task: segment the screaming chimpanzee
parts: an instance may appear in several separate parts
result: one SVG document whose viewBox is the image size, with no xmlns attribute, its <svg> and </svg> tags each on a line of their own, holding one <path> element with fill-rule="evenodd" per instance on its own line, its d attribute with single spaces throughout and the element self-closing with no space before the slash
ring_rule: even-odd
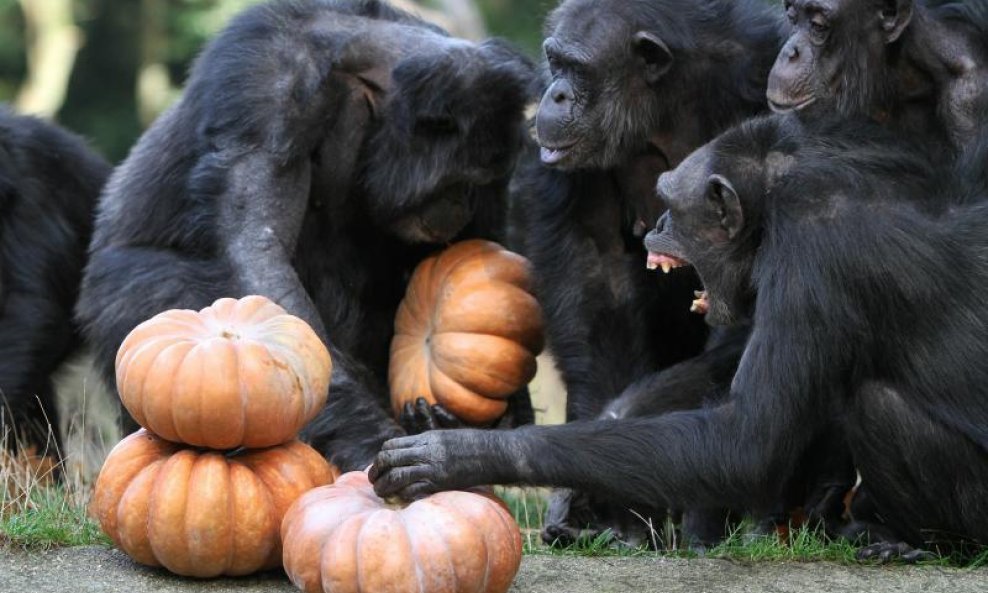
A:
<svg viewBox="0 0 988 593">
<path fill-rule="evenodd" d="M 988 0 L 926 0 L 784 0 L 786 13 L 793 32 L 781 51 L 769 79 L 767 94 L 771 107 L 777 111 L 839 112 L 844 115 L 862 114 L 962 148 L 974 138 L 988 111 Z"/>
<path fill-rule="evenodd" d="M 724 129 L 767 109 L 764 96 L 767 76 L 784 39 L 781 15 L 759 0 L 566 0 L 549 16 L 544 44 L 548 81 L 535 121 L 542 163 L 529 163 L 516 175 L 513 217 L 522 250 L 534 264 L 538 295 L 546 314 L 549 346 L 567 387 L 567 420 L 636 416 L 700 407 L 707 398 L 725 394 L 743 347 L 745 330 L 718 337 L 717 343 L 699 359 L 675 365 L 702 352 L 708 333 L 701 317 L 680 306 L 700 287 L 694 274 L 660 276 L 645 270 L 646 254 L 640 240 L 664 208 L 653 192 L 657 176 Z M 554 495 L 544 533 L 545 540 L 566 539 L 588 522 L 609 523 L 630 540 L 634 527 L 645 527 L 638 518 L 595 503 L 589 510 L 580 496 L 572 509 L 567 492 Z M 724 517 L 717 515 L 708 521 L 688 515 L 686 529 L 693 540 L 715 540 L 724 530 Z"/>
<path fill-rule="evenodd" d="M 793 119 L 777 117 L 746 122 L 693 154 L 657 184 L 670 209 L 645 241 L 653 257 L 695 267 L 705 286 L 710 323 L 736 323 L 751 319 L 753 329 L 731 387 L 731 397 L 721 405 L 639 419 L 601 420 L 550 427 L 525 427 L 510 431 L 434 431 L 387 442 L 371 471 L 378 494 L 414 497 L 437 490 L 487 483 L 526 483 L 577 488 L 618 499 L 677 507 L 758 504 L 774 497 L 811 442 L 839 415 L 868 491 L 889 528 L 913 545 L 937 545 L 941 538 L 972 538 L 988 543 L 988 366 L 988 313 L 982 298 L 988 287 L 988 203 L 983 179 L 967 188 L 940 182 L 924 151 L 856 120 L 803 134 Z M 897 546 L 908 559 L 918 554 Z"/>
<path fill-rule="evenodd" d="M 447 242 L 468 236 L 498 238 L 506 219 L 507 185 L 524 137 L 523 110 L 534 76 L 530 62 L 498 41 L 476 44 L 451 38 L 438 29 L 377 1 L 302 0 L 273 2 L 246 10 L 199 57 L 181 102 L 156 122 L 113 176 L 102 199 L 78 311 L 107 378 L 112 378 L 114 353 L 127 333 L 144 319 L 169 308 L 202 308 L 221 296 L 265 295 L 310 323 L 330 348 L 335 365 L 328 406 L 302 435 L 342 469 L 366 468 L 384 440 L 402 433 L 387 413 L 387 360 L 395 313 L 412 270 L 420 260 Z"/>
<path fill-rule="evenodd" d="M 18 116 L 0 108 L 0 408 L 0 438 L 4 438 L 9 449 L 21 444 L 39 454 L 58 455 L 60 442 L 57 411 L 50 376 L 81 341 L 72 317 L 92 228 L 92 216 L 100 190 L 110 172 L 110 166 L 87 147 L 83 141 L 61 129 L 33 118 Z"/>
</svg>

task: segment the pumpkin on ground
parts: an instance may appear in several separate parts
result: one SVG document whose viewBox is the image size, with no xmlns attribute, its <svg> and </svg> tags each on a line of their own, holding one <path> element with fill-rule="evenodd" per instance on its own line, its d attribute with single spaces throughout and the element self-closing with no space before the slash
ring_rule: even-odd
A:
<svg viewBox="0 0 988 593">
<path fill-rule="evenodd" d="M 535 375 L 537 368 L 536 357 L 543 348 L 543 325 L 541 309 L 532 292 L 530 264 L 525 258 L 489 241 L 471 240 L 456 244 L 437 255 L 426 259 L 415 270 L 395 319 L 395 333 L 391 344 L 389 374 L 390 393 L 395 414 L 399 415 L 404 404 L 423 397 L 432 404 L 439 403 L 462 420 L 472 424 L 486 424 L 500 417 L 506 410 L 508 397 L 526 385 Z"/>
<path fill-rule="evenodd" d="M 251 296 L 238 300 L 225 298 L 200 311 L 169 310 L 137 326 L 122 343 L 116 358 L 116 381 L 121 400 L 132 417 L 142 426 L 170 441 L 216 449 L 261 448 L 287 442 L 325 406 L 332 367 L 329 352 L 312 328 L 263 296 Z"/>
<path fill-rule="evenodd" d="M 234 455 L 194 449 L 163 440 L 142 429 L 124 439 L 111 451 L 97 479 L 91 509 L 103 529 L 124 552 L 141 564 L 164 567 L 177 574 L 196 577 L 234 576 L 277 567 L 281 564 L 280 524 L 285 512 L 297 498 L 310 489 L 330 483 L 339 473 L 313 449 L 298 441 L 271 448 Z"/>
<path fill-rule="evenodd" d="M 519 528 L 502 503 L 492 496 L 468 492 L 442 492 L 408 504 L 390 503 L 378 497 L 364 472 L 349 472 L 330 486 L 316 489 L 303 495 L 288 511 L 282 524 L 283 562 L 286 573 L 294 584 L 307 593 L 500 593 L 507 591 L 520 565 L 522 544 Z"/>
</svg>

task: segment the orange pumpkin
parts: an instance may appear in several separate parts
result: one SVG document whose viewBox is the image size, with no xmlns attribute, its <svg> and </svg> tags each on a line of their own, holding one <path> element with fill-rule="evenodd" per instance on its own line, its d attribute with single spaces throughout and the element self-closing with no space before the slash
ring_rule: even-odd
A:
<svg viewBox="0 0 988 593">
<path fill-rule="evenodd" d="M 471 240 L 459 243 L 424 261 L 415 270 L 397 314 L 390 354 L 389 383 L 394 413 L 398 415 L 405 403 L 423 397 L 431 403 L 439 403 L 462 420 L 474 424 L 486 424 L 500 417 L 507 408 L 506 398 L 527 384 L 535 375 L 537 368 L 536 357 L 543 347 L 543 326 L 541 308 L 532 293 L 530 265 L 525 258 L 489 241 Z"/>
<path fill-rule="evenodd" d="M 349 472 L 330 486 L 316 489 L 302 496 L 288 511 L 282 525 L 284 569 L 293 583 L 307 593 L 500 593 L 507 591 L 520 565 L 522 544 L 519 528 L 501 502 L 492 496 L 465 492 L 442 492 L 409 504 L 390 504 L 376 495 L 364 472 Z"/>
<path fill-rule="evenodd" d="M 313 449 L 298 441 L 267 449 L 234 455 L 198 450 L 163 440 L 142 429 L 121 441 L 110 453 L 98 477 L 91 509 L 103 529 L 122 550 L 141 564 L 164 567 L 180 575 L 202 577 L 245 575 L 260 570 L 278 567 L 281 562 L 280 524 L 285 512 L 294 501 L 306 491 L 332 482 L 339 473 Z"/>
<path fill-rule="evenodd" d="M 329 351 L 309 325 L 262 296 L 250 296 L 239 300 L 223 298 L 201 311 L 171 310 L 160 314 L 136 327 L 123 342 L 116 356 L 117 387 L 125 408 L 140 425 L 167 440 L 215 449 L 261 448 L 287 442 L 325 406 L 332 367 Z"/>
</svg>

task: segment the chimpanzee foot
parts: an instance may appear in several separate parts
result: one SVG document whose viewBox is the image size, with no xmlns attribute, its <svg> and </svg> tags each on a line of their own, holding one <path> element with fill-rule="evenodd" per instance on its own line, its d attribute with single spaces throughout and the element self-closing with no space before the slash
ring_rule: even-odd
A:
<svg viewBox="0 0 988 593">
<path fill-rule="evenodd" d="M 860 561 L 876 561 L 882 565 L 897 560 L 911 564 L 923 561 L 932 560 L 936 558 L 935 554 L 929 551 L 915 548 L 903 542 L 879 542 L 867 546 L 859 550 L 856 555 L 856 559 Z"/>
<path fill-rule="evenodd" d="M 619 505 L 593 501 L 587 493 L 566 489 L 555 489 L 550 495 L 542 535 L 543 542 L 549 545 L 565 547 L 583 541 L 593 541 L 605 535 L 608 539 L 608 544 L 613 547 L 639 548 L 645 546 L 657 546 L 656 532 L 644 517 Z"/>
</svg>

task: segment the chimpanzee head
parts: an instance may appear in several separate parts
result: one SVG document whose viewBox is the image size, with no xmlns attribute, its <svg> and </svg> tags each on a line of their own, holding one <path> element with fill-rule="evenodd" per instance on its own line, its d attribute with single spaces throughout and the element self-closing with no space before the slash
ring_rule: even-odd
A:
<svg viewBox="0 0 988 593">
<path fill-rule="evenodd" d="M 390 82 L 379 105 L 374 105 L 374 129 L 363 149 L 363 185 L 372 217 L 391 232 L 407 242 L 445 242 L 455 237 L 472 219 L 480 201 L 505 199 L 506 186 L 522 144 L 524 111 L 534 76 L 533 65 L 520 54 L 495 39 L 479 45 L 460 40 L 448 39 L 401 58 L 391 71 Z"/>
<path fill-rule="evenodd" d="M 660 268 L 667 273 L 676 268 L 691 266 L 695 268 L 705 288 L 693 304 L 693 311 L 705 314 L 707 322 L 713 325 L 730 325 L 751 317 L 754 299 L 751 276 L 761 236 L 764 197 L 780 177 L 793 167 L 795 146 L 786 144 L 788 130 L 796 124 L 780 118 L 768 119 L 761 118 L 741 125 L 694 152 L 675 169 L 661 174 L 656 190 L 668 209 L 644 240 L 650 269 Z"/>
<path fill-rule="evenodd" d="M 912 20 L 913 0 L 784 0 L 785 11 L 792 28 L 791 35 L 782 49 L 770 74 L 767 95 L 771 108 L 778 112 L 801 110 L 814 106 L 821 110 L 836 110 L 845 115 L 856 113 L 875 115 L 875 111 L 888 104 L 892 87 L 889 75 L 888 61 L 894 53 L 894 46 Z"/>
<path fill-rule="evenodd" d="M 536 127 L 543 163 L 563 169 L 613 166 L 635 151 L 643 149 L 648 141 L 648 133 L 654 126 L 654 91 L 673 66 L 673 52 L 667 44 L 667 38 L 680 39 L 688 27 L 682 16 L 669 11 L 668 19 L 652 15 L 663 3 L 653 2 L 653 11 L 639 6 L 639 2 L 600 2 L 593 0 L 568 0 L 552 13 L 547 23 L 543 48 L 550 82 L 538 109 Z"/>
</svg>

